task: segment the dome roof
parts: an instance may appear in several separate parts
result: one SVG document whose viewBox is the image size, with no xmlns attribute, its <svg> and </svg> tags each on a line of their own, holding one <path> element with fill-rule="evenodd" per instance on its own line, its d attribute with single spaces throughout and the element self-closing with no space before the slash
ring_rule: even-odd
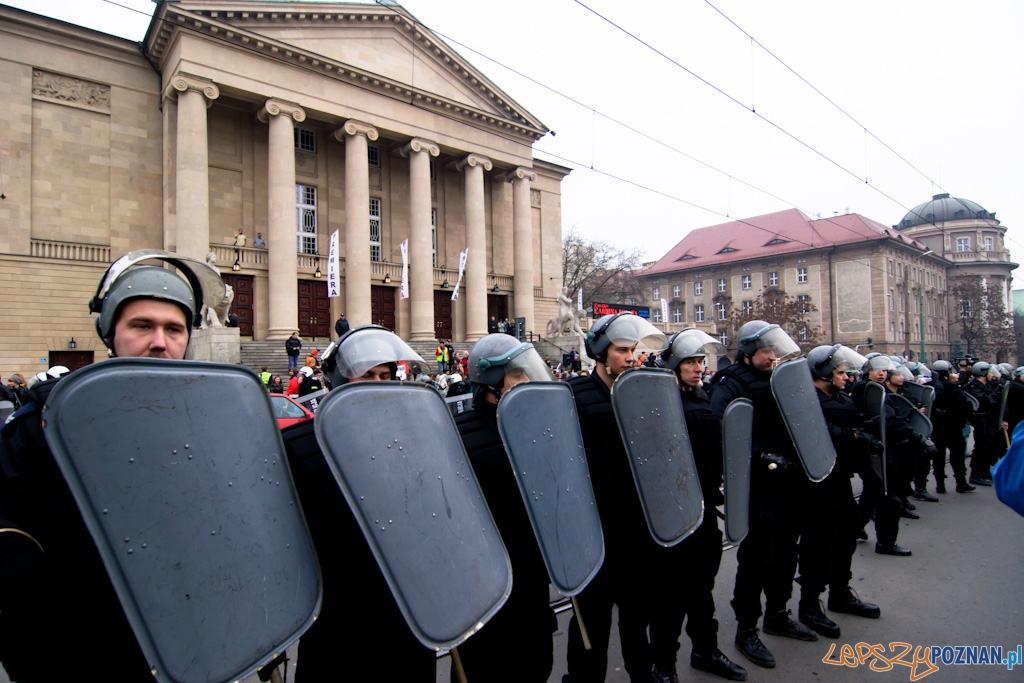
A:
<svg viewBox="0 0 1024 683">
<path fill-rule="evenodd" d="M 995 213 L 990 212 L 975 202 L 966 199 L 952 198 L 947 192 L 933 196 L 932 200 L 918 205 L 905 215 L 901 221 L 893 227 L 898 230 L 931 223 L 960 220 L 979 219 L 988 219 L 995 220 Z"/>
</svg>

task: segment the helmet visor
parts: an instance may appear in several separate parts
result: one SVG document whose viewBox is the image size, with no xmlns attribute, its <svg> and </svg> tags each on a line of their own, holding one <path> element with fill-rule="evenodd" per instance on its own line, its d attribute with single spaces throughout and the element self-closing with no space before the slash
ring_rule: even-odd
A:
<svg viewBox="0 0 1024 683">
<path fill-rule="evenodd" d="M 684 359 L 696 357 L 703 357 L 708 355 L 721 356 L 727 352 L 726 347 L 718 340 L 704 332 L 696 329 L 685 329 L 676 334 L 669 349 L 670 356 L 668 364 L 672 370 Z"/>
<path fill-rule="evenodd" d="M 836 364 L 835 367 L 845 372 L 855 372 L 860 370 L 868 361 L 863 355 L 848 347 L 844 346 L 840 346 L 832 356 Z"/>
<path fill-rule="evenodd" d="M 770 350 L 775 359 L 783 361 L 798 357 L 801 353 L 799 346 L 780 326 L 772 324 L 762 329 L 741 343 L 756 343 L 756 351 Z"/>
<path fill-rule="evenodd" d="M 350 334 L 339 347 L 333 342 L 324 353 L 323 362 L 333 355 L 336 359 L 338 372 L 348 380 L 358 379 L 375 366 L 387 363 L 397 363 L 401 361 L 425 363 L 423 359 L 397 335 L 382 329 L 372 329 L 364 332 L 356 331 Z"/>
<path fill-rule="evenodd" d="M 608 326 L 605 334 L 611 344 L 623 346 L 641 346 L 648 350 L 659 351 L 663 350 L 668 345 L 667 336 L 646 320 L 636 315 L 622 315 L 613 320 Z"/>
<path fill-rule="evenodd" d="M 196 285 L 203 291 L 195 293 L 197 299 L 212 309 L 221 303 L 225 294 L 224 284 L 219 272 L 206 263 L 186 257 L 155 249 L 143 249 L 130 252 L 115 261 L 107 270 L 97 292 L 97 300 L 103 300 L 116 280 L 134 265 L 151 259 L 167 263 L 184 272 L 194 289 Z"/>
<path fill-rule="evenodd" d="M 499 356 L 482 358 L 477 361 L 478 366 L 483 370 L 493 367 L 503 367 L 505 374 L 512 384 L 516 384 L 527 381 L 554 381 L 552 373 L 532 344 L 524 343 Z"/>
<path fill-rule="evenodd" d="M 889 357 L 879 355 L 867 360 L 865 364 L 862 367 L 864 372 L 869 372 L 881 370 L 890 370 L 894 368 L 894 365 Z"/>
</svg>

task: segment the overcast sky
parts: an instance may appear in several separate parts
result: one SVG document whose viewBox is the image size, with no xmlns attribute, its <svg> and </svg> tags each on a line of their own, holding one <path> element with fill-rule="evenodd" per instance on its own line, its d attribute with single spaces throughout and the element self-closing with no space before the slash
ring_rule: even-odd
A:
<svg viewBox="0 0 1024 683">
<path fill-rule="evenodd" d="M 467 47 L 451 45 L 554 132 L 535 144 L 536 156 L 574 169 L 563 184 L 563 226 L 626 248 L 640 247 L 648 261 L 657 259 L 694 228 L 796 207 L 811 215 L 856 212 L 891 226 L 910 209 L 941 192 L 978 202 L 1008 226 L 1008 244 L 1017 260 L 1024 257 L 1024 136 L 1021 129 L 1024 6 L 1019 0 L 995 0 L 971 3 L 949 0 L 870 0 L 823 2 L 819 0 L 681 0 L 636 5 L 615 0 L 519 0 L 513 3 L 472 0 L 405 0 L 404 6 L 431 29 Z M 154 3 L 144 0 L 72 0 L 6 0 L 8 4 L 135 40 L 142 40 L 149 18 L 126 7 L 152 14 Z M 842 108 L 850 118 L 800 80 L 800 76 Z M 539 86 L 509 70 L 518 71 L 548 87 Z"/>
</svg>

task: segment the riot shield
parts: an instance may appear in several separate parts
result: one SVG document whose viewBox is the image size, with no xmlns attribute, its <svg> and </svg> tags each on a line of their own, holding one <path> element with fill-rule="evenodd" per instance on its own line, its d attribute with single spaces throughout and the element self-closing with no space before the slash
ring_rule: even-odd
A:
<svg viewBox="0 0 1024 683">
<path fill-rule="evenodd" d="M 890 394 L 887 398 L 891 403 L 898 416 L 909 420 L 911 426 L 915 434 L 928 438 L 932 435 L 933 426 L 929 418 L 922 414 L 916 405 L 907 398 L 899 394 Z"/>
<path fill-rule="evenodd" d="M 1006 414 L 1006 410 L 1011 379 L 1010 381 L 1004 381 L 1002 386 L 1000 406 L 997 425 L 1004 435 L 1006 446 L 1006 448 L 1009 448 L 1011 442 L 1009 432 L 1002 427 L 1002 423 L 1007 420 Z"/>
<path fill-rule="evenodd" d="M 871 454 L 870 459 L 872 468 L 883 484 L 883 488 L 887 496 L 888 490 L 885 462 L 886 454 L 885 450 L 886 442 L 885 405 L 887 393 L 883 385 L 869 380 L 865 388 L 864 401 L 865 415 L 873 426 L 874 435 L 883 443 L 883 453 L 878 455 Z"/>
<path fill-rule="evenodd" d="M 604 540 L 584 450 L 572 392 L 567 385 L 555 382 L 530 382 L 518 384 L 503 396 L 498 407 L 498 427 L 552 583 L 559 592 L 569 597 L 578 594 L 598 572 L 604 557 Z"/>
<path fill-rule="evenodd" d="M 914 383 L 905 383 L 902 388 L 902 393 L 909 398 L 918 403 L 927 410 L 925 414 L 930 419 L 935 393 L 935 387 L 928 385 L 922 385 Z"/>
<path fill-rule="evenodd" d="M 0 427 L 7 419 L 15 410 L 14 404 L 10 401 L 3 400 L 5 401 L 0 401 Z"/>
<path fill-rule="evenodd" d="M 753 413 L 753 404 L 749 399 L 739 398 L 729 403 L 722 416 L 722 435 L 724 466 L 725 536 L 730 543 L 739 544 L 747 534 L 749 526 L 749 502 L 751 459 L 751 441 Z"/>
<path fill-rule="evenodd" d="M 697 473 L 676 378 L 671 371 L 645 368 L 626 372 L 615 380 L 611 393 L 611 402 L 649 529 L 655 541 L 664 546 L 675 546 L 696 529 L 703 520 L 704 508 L 703 494 Z"/>
<path fill-rule="evenodd" d="M 980 404 L 977 398 L 973 396 L 973 395 L 966 391 L 962 391 L 963 395 L 965 396 L 969 403 L 971 407 L 973 413 L 978 413 L 980 410 Z"/>
<path fill-rule="evenodd" d="M 241 366 L 200 362 L 135 358 L 110 360 L 75 371 L 54 387 L 43 411 L 45 437 L 84 517 L 139 643 L 158 681 L 231 681 L 246 677 L 294 642 L 310 626 L 319 609 L 321 594 L 319 567 L 292 482 L 270 400 L 256 375 Z"/>
<path fill-rule="evenodd" d="M 801 357 L 781 364 L 771 373 L 771 389 L 792 441 L 808 478 L 815 482 L 819 482 L 826 478 L 834 467 L 836 455 L 818 399 L 806 358 Z"/>
<path fill-rule="evenodd" d="M 511 589 L 512 576 L 509 558 L 475 476 L 451 414 L 437 390 L 420 383 L 360 382 L 345 384 L 329 393 L 320 405 L 314 426 L 318 443 L 355 516 L 404 617 L 418 640 L 431 649 L 453 648 L 467 639 L 504 605 Z"/>
</svg>

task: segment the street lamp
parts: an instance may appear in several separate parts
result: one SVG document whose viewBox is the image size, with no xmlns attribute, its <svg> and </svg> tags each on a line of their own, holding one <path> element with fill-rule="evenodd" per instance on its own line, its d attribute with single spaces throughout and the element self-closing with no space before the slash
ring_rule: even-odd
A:
<svg viewBox="0 0 1024 683">
<path fill-rule="evenodd" d="M 389 274 L 385 274 L 384 281 L 385 284 L 390 284 L 391 282 L 391 278 Z"/>
<path fill-rule="evenodd" d="M 68 348 L 73 350 L 77 348 L 77 344 L 74 338 L 72 337 L 68 343 Z"/>
<path fill-rule="evenodd" d="M 232 271 L 236 272 L 240 271 L 241 265 L 240 267 L 240 262 L 238 258 L 236 258 L 236 259 L 231 267 Z"/>
</svg>

